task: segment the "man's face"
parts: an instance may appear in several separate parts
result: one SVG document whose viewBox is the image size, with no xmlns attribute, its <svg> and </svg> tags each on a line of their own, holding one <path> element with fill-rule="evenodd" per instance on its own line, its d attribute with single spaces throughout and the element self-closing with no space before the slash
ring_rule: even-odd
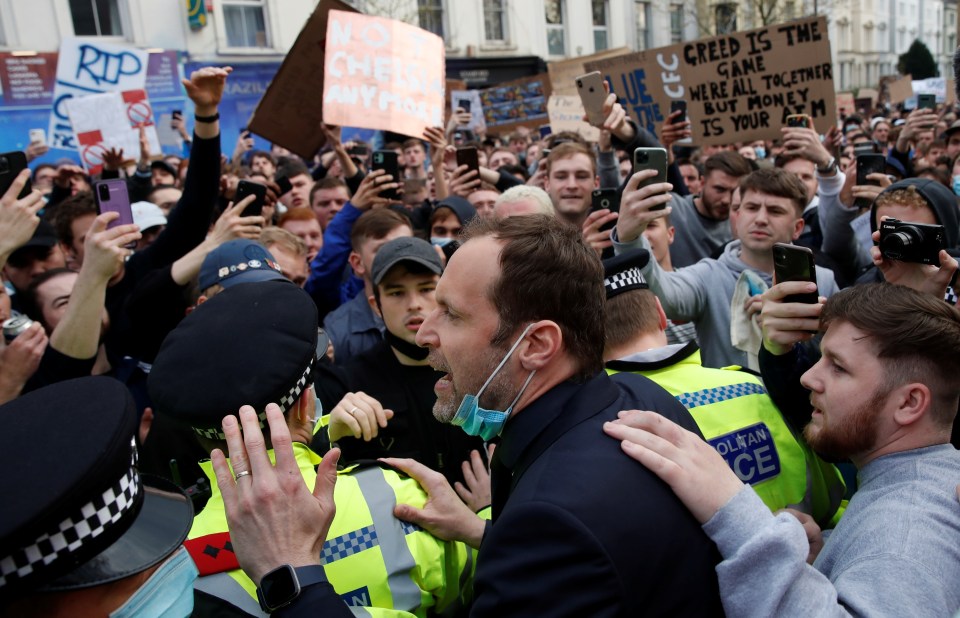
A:
<svg viewBox="0 0 960 618">
<path fill-rule="evenodd" d="M 860 330 L 845 322 L 837 322 L 830 325 L 821 343 L 822 358 L 801 377 L 801 383 L 811 391 L 810 400 L 814 410 L 811 420 L 804 430 L 804 437 L 816 452 L 837 459 L 853 457 L 871 450 L 877 441 L 885 404 L 889 391 L 885 385 L 883 365 L 877 357 L 871 340 Z"/>
<path fill-rule="evenodd" d="M 307 262 L 312 261 L 322 248 L 323 244 L 323 234 L 319 222 L 315 219 L 309 220 L 289 220 L 284 222 L 282 228 L 292 233 L 305 242 L 307 249 Z"/>
<path fill-rule="evenodd" d="M 49 193 L 52 189 L 53 185 L 53 181 L 56 175 L 55 169 L 47 167 L 37 170 L 33 183 L 33 187 L 45 194 Z"/>
<path fill-rule="evenodd" d="M 668 226 L 663 218 L 658 218 L 650 222 L 643 233 L 651 245 L 651 251 L 654 257 L 662 267 L 665 259 L 669 256 L 669 247 L 672 243 L 674 238 L 675 229 L 672 225 Z"/>
<path fill-rule="evenodd" d="M 258 173 L 263 175 L 269 179 L 273 179 L 276 171 L 275 165 L 267 158 L 260 156 L 255 156 L 251 161 L 250 169 L 252 173 Z"/>
<path fill-rule="evenodd" d="M 38 247 L 33 247 L 21 250 L 14 258 L 10 259 L 4 267 L 4 276 L 16 289 L 22 291 L 26 289 L 34 277 L 49 270 L 66 266 L 66 260 L 61 247 L 57 244 L 50 248 Z"/>
<path fill-rule="evenodd" d="M 176 182 L 176 177 L 168 172 L 167 170 L 157 167 L 151 169 L 151 182 L 153 186 L 168 185 L 174 185 Z"/>
<path fill-rule="evenodd" d="M 569 218 L 575 218 L 583 216 L 591 207 L 592 191 L 599 186 L 599 180 L 595 173 L 591 160 L 586 154 L 577 153 L 570 157 L 553 161 L 550 165 L 549 172 L 545 184 L 545 188 L 559 213 Z"/>
<path fill-rule="evenodd" d="M 483 217 L 493 216 L 495 202 L 499 195 L 496 191 L 484 190 L 475 190 L 467 196 L 467 200 L 476 210 L 478 216 Z"/>
<path fill-rule="evenodd" d="M 292 189 L 281 197 L 281 201 L 289 208 L 305 207 L 309 206 L 309 196 L 314 183 L 313 179 L 309 176 L 305 174 L 300 174 L 289 179 L 292 187 Z"/>
<path fill-rule="evenodd" d="M 519 164 L 519 161 L 515 153 L 509 151 L 499 150 L 492 154 L 489 159 L 489 168 L 495 171 L 499 169 L 502 166 L 506 165 L 511 166 Z"/>
<path fill-rule="evenodd" d="M 702 179 L 698 170 L 697 167 L 691 164 L 684 164 L 679 167 L 683 179 L 691 194 L 697 195 L 701 192 L 702 186 Z"/>
<path fill-rule="evenodd" d="M 154 191 L 150 195 L 149 200 L 156 205 L 161 208 L 165 215 L 169 215 L 169 213 L 176 205 L 179 201 L 182 195 L 182 190 L 171 187 Z"/>
<path fill-rule="evenodd" d="M 805 159 L 794 159 L 783 165 L 783 170 L 795 174 L 806 187 L 807 201 L 809 203 L 817 193 L 819 187 L 816 175 L 816 167 L 814 163 Z"/>
<path fill-rule="evenodd" d="M 380 298 L 380 310 L 386 328 L 394 335 L 410 343 L 415 344 L 416 335 L 426 316 L 436 308 L 435 292 L 439 276 L 434 274 L 413 274 L 401 263 L 390 270 L 378 286 Z"/>
<path fill-rule="evenodd" d="M 412 229 L 405 225 L 400 225 L 392 230 L 382 238 L 378 239 L 367 238 L 360 246 L 358 264 L 354 267 L 355 273 L 358 277 L 369 279 L 369 275 L 375 255 L 383 245 L 396 238 L 413 236 Z"/>
<path fill-rule="evenodd" d="M 758 253 L 771 251 L 774 243 L 790 243 L 798 237 L 803 227 L 803 220 L 798 216 L 796 207 L 788 198 L 747 190 L 743 196 L 737 215 L 736 232 L 744 249 Z"/>
<path fill-rule="evenodd" d="M 74 287 L 78 277 L 78 273 L 66 272 L 48 280 L 36 288 L 36 298 L 38 307 L 48 334 L 52 332 L 62 320 L 67 310 Z M 108 326 L 108 315 L 104 308 L 101 319 L 101 336 Z"/>
<path fill-rule="evenodd" d="M 73 174 L 69 179 L 70 195 L 73 196 L 81 192 L 88 191 L 92 189 L 90 184 L 83 175 L 77 174 Z"/>
<path fill-rule="evenodd" d="M 296 285 L 302 288 L 305 284 L 309 273 L 306 260 L 304 257 L 278 244 L 273 244 L 267 248 L 275 258 L 281 269 L 282 274 Z"/>
<path fill-rule="evenodd" d="M 425 152 L 424 147 L 418 144 L 403 149 L 403 161 L 405 167 L 412 168 L 422 167 L 425 159 Z"/>
<path fill-rule="evenodd" d="M 875 127 L 872 134 L 874 140 L 882 146 L 887 145 L 889 134 L 889 127 L 886 123 L 880 122 Z"/>
<path fill-rule="evenodd" d="M 946 155 L 952 158 L 957 156 L 960 152 L 960 132 L 955 132 L 949 136 L 947 143 Z"/>
<path fill-rule="evenodd" d="M 439 213 L 433 221 L 431 225 L 430 234 L 431 238 L 457 238 L 462 230 L 462 223 L 455 213 L 448 208 L 439 209 Z"/>
<path fill-rule="evenodd" d="M 938 224 L 932 209 L 929 207 L 918 207 L 910 205 L 898 204 L 886 204 L 877 207 L 875 212 L 876 222 L 876 227 L 879 228 L 879 224 L 883 216 L 898 219 L 903 221 L 933 225 Z"/>
<path fill-rule="evenodd" d="M 701 203 L 706 215 L 714 220 L 725 220 L 729 218 L 732 197 L 739 185 L 739 177 L 731 176 L 719 170 L 713 170 L 704 177 L 701 196 Z"/>
<path fill-rule="evenodd" d="M 926 157 L 927 161 L 931 164 L 935 164 L 938 158 L 945 155 L 946 151 L 938 145 L 936 146 L 931 146 Z"/>
<path fill-rule="evenodd" d="M 95 220 L 96 215 L 91 213 L 76 217 L 71 223 L 71 231 L 73 238 L 68 253 L 75 268 L 79 268 L 82 264 L 84 257 L 84 245 L 87 233 Z"/>
<path fill-rule="evenodd" d="M 321 229 L 325 230 L 329 223 L 349 199 L 348 193 L 346 187 L 335 187 L 326 189 L 319 189 L 313 193 L 313 200 L 311 203 L 311 207 L 318 219 Z"/>
<path fill-rule="evenodd" d="M 433 415 L 442 422 L 449 422 L 454 416 L 465 394 L 476 394 L 508 350 L 495 348 L 490 343 L 497 329 L 499 319 L 497 311 L 486 295 L 501 274 L 498 262 L 502 244 L 488 236 L 473 239 L 463 245 L 451 258 L 436 290 L 437 308 L 427 316 L 416 337 L 416 344 L 430 348 L 428 362 L 434 369 L 447 373 L 435 385 L 436 402 Z M 485 390 L 479 404 L 486 409 L 504 409 L 516 394 L 525 375 L 521 375 L 514 355 Z"/>
</svg>

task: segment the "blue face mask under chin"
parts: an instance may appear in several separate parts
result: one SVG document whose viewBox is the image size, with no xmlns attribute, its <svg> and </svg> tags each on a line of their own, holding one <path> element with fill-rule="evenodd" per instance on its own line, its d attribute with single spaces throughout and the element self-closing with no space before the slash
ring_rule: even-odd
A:
<svg viewBox="0 0 960 618">
<path fill-rule="evenodd" d="M 514 407 L 519 400 L 535 374 L 536 370 L 531 371 L 528 377 L 513 401 L 505 411 L 483 409 L 479 407 L 478 401 L 483 392 L 504 366 L 533 325 L 531 324 L 523 332 L 475 395 L 471 394 L 466 395 L 461 402 L 451 424 L 461 427 L 468 435 L 481 437 L 484 441 L 488 441 L 501 433 L 505 423 L 510 416 Z"/>
<path fill-rule="evenodd" d="M 952 178 L 952 189 L 956 196 L 960 196 L 960 175 L 954 175 Z"/>
<path fill-rule="evenodd" d="M 192 614 L 194 597 L 193 584 L 198 575 L 197 569 L 187 550 L 181 547 L 160 566 L 150 577 L 122 606 L 109 614 L 109 618 L 129 618 L 147 616 L 162 618 L 181 618 Z"/>
<path fill-rule="evenodd" d="M 432 245 L 442 248 L 454 240 L 454 238 L 449 238 L 431 237 L 430 241 Z"/>
</svg>

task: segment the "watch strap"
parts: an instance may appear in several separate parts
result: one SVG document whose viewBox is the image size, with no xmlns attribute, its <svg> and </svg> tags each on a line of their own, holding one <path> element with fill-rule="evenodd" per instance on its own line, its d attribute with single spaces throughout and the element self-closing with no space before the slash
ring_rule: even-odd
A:
<svg viewBox="0 0 960 618">
<path fill-rule="evenodd" d="M 821 174 L 829 174 L 833 172 L 838 168 L 837 161 L 835 157 L 831 157 L 826 166 L 822 167 L 818 166 L 816 167 L 816 171 Z"/>
<path fill-rule="evenodd" d="M 218 121 L 220 117 L 219 112 L 209 116 L 205 116 L 195 115 L 194 118 L 196 122 L 205 123 L 212 123 Z"/>
</svg>

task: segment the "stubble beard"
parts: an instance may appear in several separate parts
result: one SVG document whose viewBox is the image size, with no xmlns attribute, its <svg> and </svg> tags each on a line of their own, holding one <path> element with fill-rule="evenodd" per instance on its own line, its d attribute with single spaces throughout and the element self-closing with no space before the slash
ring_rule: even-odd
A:
<svg viewBox="0 0 960 618">
<path fill-rule="evenodd" d="M 849 460 L 852 456 L 869 451 L 876 443 L 879 426 L 877 412 L 883 405 L 890 391 L 877 390 L 868 400 L 864 402 L 846 419 L 838 423 L 829 419 L 827 414 L 821 415 L 821 425 L 817 427 L 810 423 L 804 428 L 803 435 L 809 446 L 818 454 L 832 461 Z"/>
</svg>

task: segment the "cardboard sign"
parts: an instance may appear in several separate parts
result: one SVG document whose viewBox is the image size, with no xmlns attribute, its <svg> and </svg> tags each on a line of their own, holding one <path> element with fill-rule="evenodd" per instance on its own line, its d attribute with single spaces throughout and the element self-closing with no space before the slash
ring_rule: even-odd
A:
<svg viewBox="0 0 960 618">
<path fill-rule="evenodd" d="M 102 172 L 103 153 L 112 148 L 122 149 L 127 160 L 137 158 L 140 152 L 139 127 L 145 124 L 151 154 L 160 155 L 161 150 L 154 122 L 152 110 L 144 90 L 117 92 L 70 98 L 65 104 L 76 137 L 82 163 L 89 173 L 96 174 Z"/>
<path fill-rule="evenodd" d="M 599 129 L 582 120 L 585 112 L 581 99 L 578 95 L 562 95 L 552 94 L 548 101 L 548 110 L 550 125 L 552 133 L 558 133 L 564 131 L 569 131 L 578 133 L 588 141 L 599 141 Z"/>
<path fill-rule="evenodd" d="M 914 95 L 911 75 L 905 76 L 888 84 L 889 102 L 893 104 L 901 103 Z"/>
<path fill-rule="evenodd" d="M 869 98 L 874 105 L 877 101 L 879 96 L 878 90 L 870 88 L 861 88 L 858 90 L 857 97 L 858 99 Z"/>
<path fill-rule="evenodd" d="M 480 94 L 485 120 L 488 130 L 501 134 L 506 133 L 519 126 L 537 127 L 548 122 L 547 102 L 551 93 L 549 80 L 546 74 L 510 81 L 499 86 L 481 90 Z"/>
<path fill-rule="evenodd" d="M 469 109 L 471 116 L 471 122 L 465 127 L 470 130 L 475 131 L 485 129 L 485 122 L 482 102 L 480 96 L 480 91 L 476 90 L 457 90 L 451 92 L 451 109 L 455 109 L 458 107 L 465 109 Z"/>
<path fill-rule="evenodd" d="M 440 37 L 424 30 L 395 20 L 340 11 L 330 11 L 327 30 L 323 114 L 326 122 L 337 125 L 393 131 L 410 136 L 421 136 L 426 127 L 444 126 L 444 88 L 445 80 L 444 43 Z"/>
<path fill-rule="evenodd" d="M 602 60 L 628 54 L 632 51 L 627 46 L 603 51 L 587 56 L 582 56 L 566 60 L 548 63 L 547 67 L 550 80 L 552 93 L 565 96 L 579 96 L 575 83 L 575 78 L 589 72 L 584 68 L 586 63 L 593 61 Z"/>
<path fill-rule="evenodd" d="M 837 92 L 835 96 L 837 119 L 854 113 L 855 109 L 855 100 L 852 92 Z"/>
<path fill-rule="evenodd" d="M 310 161 L 326 140 L 318 129 L 323 119 L 321 102 L 324 90 L 325 45 L 327 34 L 327 18 L 330 10 L 353 11 L 352 7 L 338 0 L 321 0 L 301 31 L 246 125 L 252 132 L 286 148 Z"/>
<path fill-rule="evenodd" d="M 826 20 L 823 16 L 708 38 L 608 59 L 586 63 L 586 71 L 601 70 L 628 113 L 643 127 L 656 133 L 669 112 L 671 99 L 685 99 L 688 103 L 688 116 L 692 122 L 693 144 L 704 145 L 779 138 L 787 116 L 794 114 L 809 114 L 818 131 L 823 134 L 834 124 L 835 100 L 833 74 Z"/>
<path fill-rule="evenodd" d="M 71 125 L 66 104 L 72 98 L 107 92 L 119 92 L 144 89 L 148 65 L 148 52 L 134 48 L 100 42 L 94 39 L 67 38 L 62 41 L 58 59 L 53 107 L 48 134 L 50 147 L 74 150 L 78 148 Z"/>
</svg>

